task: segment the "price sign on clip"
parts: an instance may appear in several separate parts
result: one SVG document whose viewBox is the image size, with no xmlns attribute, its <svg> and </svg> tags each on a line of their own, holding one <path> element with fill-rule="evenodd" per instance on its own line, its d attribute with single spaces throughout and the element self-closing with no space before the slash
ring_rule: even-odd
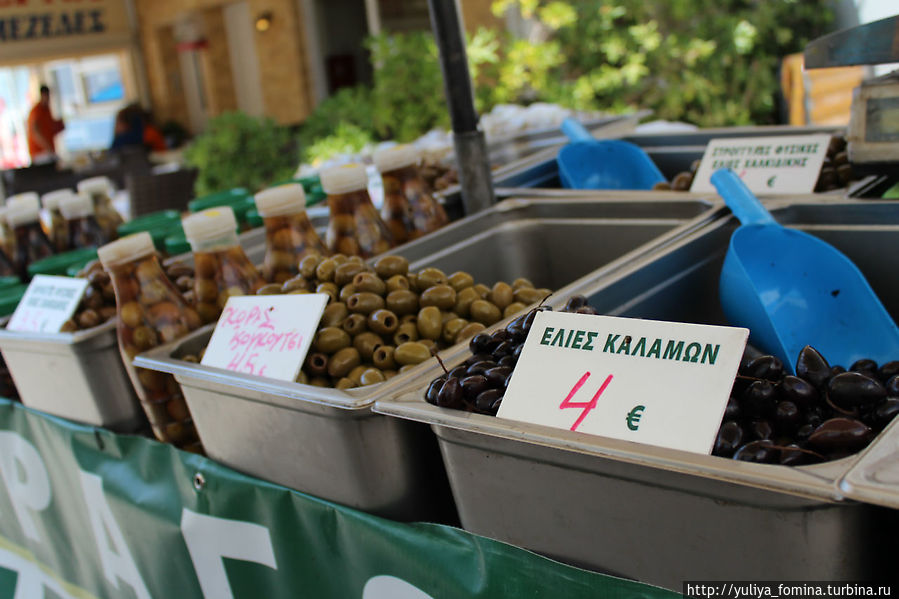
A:
<svg viewBox="0 0 899 599">
<path fill-rule="evenodd" d="M 748 329 L 544 311 L 537 313 L 498 413 L 498 417 L 705 454 L 711 452 L 748 336 Z"/>
<path fill-rule="evenodd" d="M 310 347 L 329 296 L 325 294 L 299 294 L 295 295 L 236 296 L 229 299 L 217 324 L 201 363 L 206 365 L 243 373 L 287 381 L 294 381 Z"/>
<path fill-rule="evenodd" d="M 65 322 L 72 317 L 84 294 L 88 284 L 87 279 L 42 275 L 36 275 L 30 283 L 11 318 L 7 326 L 8 330 L 25 332 L 58 333 Z"/>
</svg>

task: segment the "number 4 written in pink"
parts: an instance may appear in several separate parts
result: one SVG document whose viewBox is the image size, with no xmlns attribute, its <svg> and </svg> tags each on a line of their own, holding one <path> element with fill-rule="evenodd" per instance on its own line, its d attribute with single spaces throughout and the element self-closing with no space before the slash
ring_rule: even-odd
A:
<svg viewBox="0 0 899 599">
<path fill-rule="evenodd" d="M 590 401 L 582 401 L 576 402 L 571 400 L 574 396 L 590 377 L 591 373 L 588 370 L 577 382 L 572 388 L 559 406 L 559 409 L 576 408 L 583 408 L 583 411 L 574 423 L 570 428 L 571 431 L 576 431 L 591 410 L 595 408 L 600 397 L 612 380 L 614 375 L 608 375 Z"/>
</svg>

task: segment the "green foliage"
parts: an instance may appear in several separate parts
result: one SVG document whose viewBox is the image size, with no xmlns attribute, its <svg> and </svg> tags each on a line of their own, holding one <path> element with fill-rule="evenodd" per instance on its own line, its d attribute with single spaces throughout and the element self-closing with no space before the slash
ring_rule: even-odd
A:
<svg viewBox="0 0 899 599">
<path fill-rule="evenodd" d="M 362 131 L 370 136 L 374 135 L 373 117 L 374 109 L 371 90 L 365 86 L 359 86 L 342 88 L 316 106 L 315 110 L 307 119 L 302 126 L 300 133 L 300 145 L 304 148 L 313 145 L 316 141 L 335 135 L 335 124 L 340 123 L 348 125 L 347 131 Z"/>
<path fill-rule="evenodd" d="M 251 191 L 255 191 L 274 181 L 289 177 L 296 169 L 297 157 L 292 149 L 291 134 L 269 118 L 258 119 L 239 112 L 229 112 L 210 119 L 205 132 L 194 139 L 185 152 L 186 163 L 200 170 L 194 192 L 199 196 L 236 187 L 244 187 Z"/>
<path fill-rule="evenodd" d="M 303 155 L 303 161 L 310 164 L 315 164 L 338 154 L 355 154 L 374 141 L 371 132 L 363 129 L 356 125 L 348 122 L 339 122 L 332 133 L 314 140 L 311 144 L 304 146 Z"/>
</svg>

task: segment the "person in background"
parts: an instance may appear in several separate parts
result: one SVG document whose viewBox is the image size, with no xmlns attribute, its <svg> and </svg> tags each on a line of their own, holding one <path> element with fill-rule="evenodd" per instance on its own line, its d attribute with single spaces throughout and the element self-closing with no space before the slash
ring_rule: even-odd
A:
<svg viewBox="0 0 899 599">
<path fill-rule="evenodd" d="M 149 151 L 163 151 L 167 148 L 165 142 L 160 132 L 151 123 L 149 117 L 139 104 L 133 103 L 120 110 L 116 116 L 113 141 L 110 149 L 114 150 L 128 146 L 142 146 Z"/>
<path fill-rule="evenodd" d="M 39 157 L 55 155 L 55 146 L 54 137 L 65 128 L 63 121 L 53 118 L 50 107 L 50 90 L 48 86 L 40 85 L 40 100 L 32 109 L 29 114 L 27 124 L 27 132 L 29 152 L 33 161 Z"/>
</svg>

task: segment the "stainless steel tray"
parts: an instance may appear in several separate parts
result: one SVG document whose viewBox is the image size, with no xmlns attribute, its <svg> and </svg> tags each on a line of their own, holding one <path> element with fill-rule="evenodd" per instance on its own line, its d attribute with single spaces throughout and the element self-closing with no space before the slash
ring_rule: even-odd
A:
<svg viewBox="0 0 899 599">
<path fill-rule="evenodd" d="M 740 462 L 580 434 L 440 408 L 425 403 L 422 396 L 429 381 L 443 371 L 433 366 L 412 386 L 376 403 L 375 411 L 431 424 L 437 435 L 463 526 L 468 530 L 529 548 L 567 562 L 680 590 L 681 580 L 766 580 L 865 579 L 877 575 L 885 548 L 884 522 L 895 522 L 895 512 L 846 500 L 837 483 L 858 460 L 858 456 L 819 465 L 794 468 Z M 735 219 L 724 217 L 656 254 L 645 256 L 628 267 L 580 287 L 601 314 L 726 325 L 717 300 L 718 275 Z M 815 233 L 841 249 L 857 263 L 894 314 L 899 310 L 899 285 L 890 274 L 897 264 L 884 259 L 882 248 L 899 241 L 899 204 L 832 203 L 783 206 L 774 210 L 777 220 Z M 463 347 L 445 360 L 450 369 L 468 356 Z"/>
<path fill-rule="evenodd" d="M 158 348 L 137 357 L 135 365 L 174 374 L 180 383 L 208 455 L 239 470 L 331 500 L 392 517 L 412 520 L 415 508 L 427 509 L 429 503 L 419 501 L 428 486 L 420 481 L 421 468 L 408 462 L 421 452 L 420 440 L 395 423 L 382 423 L 385 417 L 369 413 L 373 402 L 414 379 L 425 364 L 381 384 L 356 390 L 342 391 L 237 374 L 185 362 L 175 358 L 204 344 L 212 330 L 207 327 L 174 345 Z M 630 261 L 699 228 L 716 213 L 717 207 L 694 201 L 676 202 L 667 218 L 635 218 L 641 208 L 628 213 L 627 205 L 616 201 L 607 210 L 624 211 L 630 218 L 596 218 L 604 212 L 605 202 L 557 203 L 555 213 L 542 201 L 514 203 L 493 209 L 499 220 L 494 223 L 489 215 L 465 220 L 461 234 L 450 226 L 429 236 L 442 251 L 430 257 L 416 253 L 414 267 L 439 266 L 448 273 L 465 268 L 478 281 L 513 280 L 520 275 L 533 278 L 535 285 L 553 285 L 559 298 L 577 291 L 580 276 L 585 281 L 627 265 Z M 374 460 L 382 463 L 377 478 L 357 476 Z M 439 460 L 423 469 L 442 472 Z M 549 218 L 558 212 L 566 218 Z"/>
<path fill-rule="evenodd" d="M 0 329 L 0 348 L 24 404 L 51 414 L 91 425 L 105 427 L 120 432 L 132 432 L 147 427 L 146 419 L 127 374 L 119 352 L 115 320 L 91 329 L 72 333 L 42 334 L 17 332 Z"/>
</svg>

